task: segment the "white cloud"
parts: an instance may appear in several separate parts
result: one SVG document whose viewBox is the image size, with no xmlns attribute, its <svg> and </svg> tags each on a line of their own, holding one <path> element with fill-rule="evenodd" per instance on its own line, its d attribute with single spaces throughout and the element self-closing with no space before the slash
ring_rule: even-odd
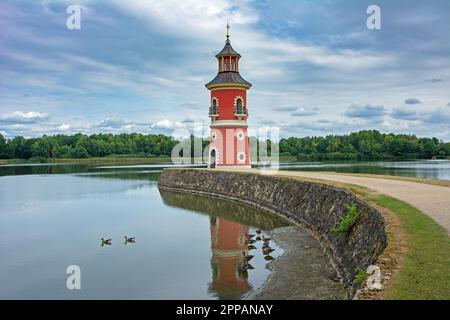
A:
<svg viewBox="0 0 450 320">
<path fill-rule="evenodd" d="M 38 112 L 34 111 L 25 112 L 21 111 L 16 111 L 9 114 L 2 116 L 0 116 L 0 122 L 7 123 L 17 124 L 24 123 L 34 123 L 46 120 L 48 119 L 48 115 L 45 113 Z"/>
</svg>

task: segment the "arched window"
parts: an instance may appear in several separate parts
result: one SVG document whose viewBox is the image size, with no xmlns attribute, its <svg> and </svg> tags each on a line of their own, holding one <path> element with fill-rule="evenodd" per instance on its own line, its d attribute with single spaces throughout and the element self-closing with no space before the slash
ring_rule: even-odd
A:
<svg viewBox="0 0 450 320">
<path fill-rule="evenodd" d="M 242 99 L 240 99 L 240 98 L 236 100 L 236 114 L 243 114 L 244 112 L 243 108 L 243 104 Z"/>
<path fill-rule="evenodd" d="M 218 114 L 218 108 L 217 101 L 218 100 L 214 99 L 212 101 L 212 107 L 211 114 L 215 115 Z"/>
</svg>

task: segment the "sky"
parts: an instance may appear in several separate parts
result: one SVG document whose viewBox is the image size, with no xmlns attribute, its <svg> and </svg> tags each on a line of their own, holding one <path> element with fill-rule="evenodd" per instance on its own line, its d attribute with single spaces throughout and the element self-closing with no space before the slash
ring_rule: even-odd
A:
<svg viewBox="0 0 450 320">
<path fill-rule="evenodd" d="M 27 137 L 56 134 L 126 133 L 131 132 L 171 134 L 175 136 L 192 131 L 194 123 L 201 123 L 201 135 L 207 135 L 210 95 L 204 85 L 216 76 L 217 65 L 214 55 L 224 47 L 227 19 L 231 26 L 231 43 L 241 55 L 240 74 L 254 85 L 248 93 L 249 127 L 254 132 L 266 128 L 278 128 L 281 137 L 344 134 L 363 129 L 375 129 L 388 133 L 404 133 L 450 140 L 450 1 L 446 0 L 315 0 L 162 0 L 91 0 L 0 0 L 0 133 L 9 138 L 19 135 Z M 367 29 L 367 6 L 377 4 L 381 10 L 381 30 Z M 69 5 L 79 5 L 81 9 L 81 30 L 69 30 L 66 26 Z"/>
</svg>

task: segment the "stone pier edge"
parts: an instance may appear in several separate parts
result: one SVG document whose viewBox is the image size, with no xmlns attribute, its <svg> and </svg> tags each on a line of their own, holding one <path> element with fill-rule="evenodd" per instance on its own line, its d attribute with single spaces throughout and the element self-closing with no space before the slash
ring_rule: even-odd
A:
<svg viewBox="0 0 450 320">
<path fill-rule="evenodd" d="M 387 246 L 386 224 L 382 214 L 376 208 L 348 190 L 317 182 L 304 181 L 287 177 L 279 177 L 250 173 L 207 170 L 203 169 L 188 169 L 172 168 L 163 170 L 158 181 L 158 188 L 169 191 L 195 194 L 219 198 L 247 205 L 267 212 L 287 220 L 302 227 L 318 240 L 328 257 L 346 291 L 349 299 L 353 299 L 361 285 L 353 281 L 358 269 L 365 270 L 369 265 L 374 264 Z M 329 232 L 329 228 L 338 225 L 341 218 L 347 214 L 343 206 L 354 203 L 357 205 L 361 216 L 347 237 L 340 237 L 333 233 Z M 298 200 L 288 204 L 278 201 L 270 196 L 272 187 L 279 189 L 272 192 L 285 194 L 292 199 L 299 195 L 303 195 L 299 207 L 292 204 L 299 204 Z M 320 226 L 321 222 L 308 221 L 308 217 L 315 216 L 319 212 L 332 215 L 329 223 Z M 313 199 L 318 195 L 328 203 L 337 202 L 335 205 L 325 206 L 319 201 Z M 283 189 L 283 182 L 290 186 L 295 185 L 299 190 L 289 190 Z M 244 184 L 247 188 L 247 194 L 236 192 L 236 185 L 240 189 Z M 311 193 L 309 197 L 297 192 L 306 190 Z M 275 200 L 276 204 L 272 204 L 266 199 Z M 253 190 L 261 188 L 261 181 L 264 186 L 261 190 Z M 272 181 L 272 185 L 266 183 Z"/>
</svg>

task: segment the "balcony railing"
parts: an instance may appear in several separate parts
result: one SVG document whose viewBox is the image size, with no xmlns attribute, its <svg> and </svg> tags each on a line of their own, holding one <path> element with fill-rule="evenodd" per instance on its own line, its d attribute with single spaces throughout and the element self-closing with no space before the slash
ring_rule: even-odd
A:
<svg viewBox="0 0 450 320">
<path fill-rule="evenodd" d="M 236 107 L 234 107 L 234 116 L 240 118 L 244 118 L 242 117 L 248 116 L 248 110 L 246 107 L 245 110 L 238 110 L 240 111 L 239 113 Z"/>
<path fill-rule="evenodd" d="M 217 108 L 215 108 L 209 107 L 209 117 L 214 118 L 219 116 L 218 113 L 218 112 Z"/>
</svg>

